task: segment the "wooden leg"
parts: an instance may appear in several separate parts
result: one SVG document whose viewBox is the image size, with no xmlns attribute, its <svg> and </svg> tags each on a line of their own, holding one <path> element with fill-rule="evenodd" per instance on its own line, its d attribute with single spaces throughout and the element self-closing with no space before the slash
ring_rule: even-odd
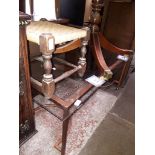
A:
<svg viewBox="0 0 155 155">
<path fill-rule="evenodd" d="M 88 45 L 88 42 L 90 38 L 90 29 L 88 27 L 86 27 L 82 29 L 85 29 L 87 32 L 87 36 L 83 39 L 82 43 L 81 52 L 81 57 L 79 58 L 78 65 L 81 65 L 82 69 L 81 68 L 78 72 L 79 77 L 83 77 L 86 70 L 86 56 L 87 50 L 86 46 Z"/>
<path fill-rule="evenodd" d="M 42 54 L 43 60 L 43 64 L 45 72 L 44 76 L 43 74 L 42 84 L 42 88 L 44 95 L 47 99 L 50 99 L 52 96 L 54 92 L 55 88 L 55 84 L 53 79 L 52 70 L 52 65 L 51 61 L 52 57 L 52 53 L 54 52 L 55 43 L 54 42 L 54 37 L 50 34 L 42 34 L 39 39 L 40 43 L 40 50 Z"/>
<path fill-rule="evenodd" d="M 65 155 L 66 148 L 67 136 L 68 126 L 69 122 L 69 118 L 67 119 L 64 121 L 63 120 L 62 131 L 62 144 L 61 151 L 61 155 Z M 63 116 L 64 119 L 67 115 L 68 116 L 69 113 L 68 110 L 65 110 Z"/>
<path fill-rule="evenodd" d="M 117 88 L 118 87 L 119 88 L 120 87 L 127 76 L 130 66 L 132 58 L 130 58 L 127 63 L 126 61 L 125 63 L 122 70 L 120 78 L 118 82 Z"/>
<path fill-rule="evenodd" d="M 83 77 L 86 70 L 86 60 L 85 56 L 87 51 L 86 47 L 86 43 L 85 45 L 84 41 L 81 49 L 81 57 L 79 58 L 78 65 L 81 65 L 82 69 L 81 68 L 78 72 L 79 77 Z"/>
</svg>

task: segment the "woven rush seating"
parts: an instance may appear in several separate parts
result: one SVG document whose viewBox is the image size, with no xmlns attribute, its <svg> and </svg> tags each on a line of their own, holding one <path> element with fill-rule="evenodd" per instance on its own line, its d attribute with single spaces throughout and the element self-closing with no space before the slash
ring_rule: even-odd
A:
<svg viewBox="0 0 155 155">
<path fill-rule="evenodd" d="M 27 38 L 28 40 L 33 42 L 39 45 L 39 36 L 43 33 L 50 33 L 54 36 L 55 42 L 55 44 L 59 44 L 70 41 L 77 39 L 83 38 L 86 37 L 87 33 L 86 30 L 76 28 L 62 25 L 46 21 L 34 21 L 29 24 L 31 25 L 28 25 L 26 30 Z"/>
</svg>

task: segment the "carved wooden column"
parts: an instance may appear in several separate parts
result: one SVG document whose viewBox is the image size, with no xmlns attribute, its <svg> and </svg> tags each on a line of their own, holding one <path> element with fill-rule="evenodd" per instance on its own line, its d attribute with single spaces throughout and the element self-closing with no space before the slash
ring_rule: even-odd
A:
<svg viewBox="0 0 155 155">
<path fill-rule="evenodd" d="M 45 34 L 40 35 L 40 50 L 42 54 L 43 60 L 43 64 L 45 72 L 45 74 L 43 76 L 42 83 L 42 87 L 44 95 L 47 99 L 51 98 L 54 92 L 55 88 L 55 84 L 53 79 L 52 70 L 52 65 L 51 61 L 52 57 L 52 53 L 54 52 L 55 48 L 55 44 L 54 37 L 50 34 L 47 33 Z"/>
<path fill-rule="evenodd" d="M 91 31 L 94 32 L 99 32 L 99 25 L 101 22 L 101 18 L 100 14 L 101 10 L 104 5 L 104 0 L 92 0 L 92 10 L 91 17 L 90 21 L 92 25 L 91 27 Z"/>
<path fill-rule="evenodd" d="M 79 77 L 83 77 L 86 70 L 86 66 L 87 62 L 86 61 L 86 56 L 85 58 L 87 50 L 86 46 L 88 45 L 88 42 L 90 38 L 90 29 L 88 27 L 84 27 L 86 28 L 82 28 L 87 31 L 87 35 L 82 41 L 81 53 L 81 57 L 79 58 L 78 65 L 81 65 L 82 69 L 81 68 L 78 72 Z"/>
<path fill-rule="evenodd" d="M 33 107 L 32 100 L 31 88 L 30 79 L 29 64 L 28 57 L 28 53 L 26 36 L 26 32 L 25 27 L 28 25 L 31 18 L 29 15 L 22 12 L 19 12 L 19 140 L 20 146 L 26 142 L 29 139 L 37 132 L 35 128 L 35 123 Z"/>
<path fill-rule="evenodd" d="M 91 22 L 91 45 L 89 46 L 92 46 L 94 56 L 99 69 L 100 69 L 101 75 L 102 76 L 104 80 L 110 80 L 108 79 L 112 78 L 113 73 L 112 72 L 107 65 L 104 59 L 101 48 L 100 43 L 99 33 L 98 33 L 100 30 L 101 17 L 100 13 L 102 8 L 103 8 L 104 4 L 104 0 L 92 0 L 92 10 L 90 22 Z"/>
</svg>

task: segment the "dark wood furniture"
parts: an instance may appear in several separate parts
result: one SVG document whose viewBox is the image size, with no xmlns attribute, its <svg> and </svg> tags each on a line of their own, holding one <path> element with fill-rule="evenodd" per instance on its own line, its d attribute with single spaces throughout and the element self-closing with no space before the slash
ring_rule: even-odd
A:
<svg viewBox="0 0 155 155">
<path fill-rule="evenodd" d="M 111 42 L 107 38 L 104 34 L 110 34 L 115 31 L 117 31 L 116 32 L 113 38 L 117 38 L 119 35 L 124 33 L 118 33 L 119 25 L 119 23 L 115 24 L 115 28 L 114 28 L 112 23 L 114 22 L 114 23 L 118 20 L 120 20 L 120 14 L 118 9 L 112 9 L 110 13 L 106 13 L 106 21 L 102 22 L 104 23 L 104 28 L 110 33 L 102 33 L 100 29 L 101 19 L 100 13 L 103 8 L 104 4 L 104 0 L 92 0 L 92 4 L 91 25 L 91 35 L 90 46 L 97 65 L 99 70 L 100 74 L 107 78 L 108 81 L 110 78 L 113 83 L 117 84 L 117 88 L 119 88 L 127 77 L 128 72 L 132 58 L 132 57 L 134 53 L 130 46 L 126 46 L 126 48 L 122 48 L 118 47 Z M 126 39 L 127 41 L 132 39 L 133 42 L 134 36 L 133 26 L 128 27 L 128 31 L 123 34 L 128 34 L 125 36 L 132 36 L 127 38 Z M 126 59 L 127 61 L 120 60 L 120 56 Z M 112 13 L 113 12 L 113 17 L 114 18 L 109 19 Z M 113 30 L 109 31 L 109 27 L 113 27 Z M 118 1 L 114 3 L 121 3 L 122 5 L 122 1 Z M 126 43 L 124 40 L 123 45 Z M 115 16 L 119 14 L 119 17 Z M 130 32 L 129 29 L 133 29 Z M 119 8 L 120 10 L 124 7 L 120 8 L 122 7 Z M 121 22 L 125 22 L 125 20 Z M 116 26 L 117 24 L 118 28 Z M 117 11 L 115 12 L 112 11 Z"/>
<path fill-rule="evenodd" d="M 102 20 L 101 27 L 101 31 L 104 35 L 110 42 L 118 47 L 125 49 L 130 49 L 134 50 L 134 46 L 135 30 L 135 4 L 134 0 L 122 0 L 118 2 L 119 1 L 113 0 L 105 0 L 104 10 Z"/>
<path fill-rule="evenodd" d="M 19 30 L 19 90 L 20 88 L 19 93 L 19 134 L 20 146 L 32 136 L 36 133 L 35 127 L 34 116 L 33 108 L 32 103 L 31 89 L 30 82 L 29 66 L 28 59 L 27 43 L 25 31 L 25 25 L 29 24 L 28 23 L 28 20 L 31 18 L 29 16 L 21 12 L 20 11 L 19 18 L 19 23 L 20 21 Z"/>
</svg>

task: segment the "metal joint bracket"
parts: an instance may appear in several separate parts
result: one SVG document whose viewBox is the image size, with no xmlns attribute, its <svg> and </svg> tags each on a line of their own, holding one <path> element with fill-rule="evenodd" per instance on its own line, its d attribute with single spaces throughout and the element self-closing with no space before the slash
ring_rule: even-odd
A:
<svg viewBox="0 0 155 155">
<path fill-rule="evenodd" d="M 108 80 L 112 78 L 113 74 L 111 70 L 105 70 L 103 76 L 104 80 L 108 81 Z"/>
</svg>

